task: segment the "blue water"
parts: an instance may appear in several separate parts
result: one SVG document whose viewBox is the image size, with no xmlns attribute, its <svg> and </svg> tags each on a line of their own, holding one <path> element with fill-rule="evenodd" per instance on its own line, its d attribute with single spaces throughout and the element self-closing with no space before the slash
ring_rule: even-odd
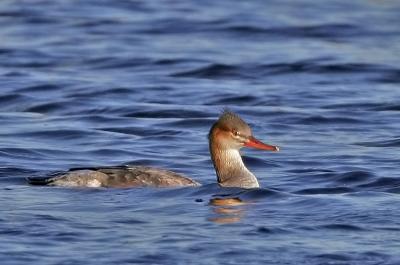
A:
<svg viewBox="0 0 400 265">
<path fill-rule="evenodd" d="M 400 4 L 397 0 L 271 1 L 45 1 L 27 1 L 8 0 L 0 2 L 0 250 L 1 264 L 221 264 L 400 264 Z M 75 167 L 117 165 L 137 164 L 161 167 L 184 173 L 203 184 L 201 188 L 160 189 L 75 189 L 29 186 L 24 178 Z M 207 136 L 209 128 L 226 106 L 232 109 L 252 125 L 254 135 L 264 141 L 281 147 L 279 154 L 244 149 L 245 162 L 258 178 L 262 189 L 248 190 L 219 188 L 208 152 Z"/>
</svg>

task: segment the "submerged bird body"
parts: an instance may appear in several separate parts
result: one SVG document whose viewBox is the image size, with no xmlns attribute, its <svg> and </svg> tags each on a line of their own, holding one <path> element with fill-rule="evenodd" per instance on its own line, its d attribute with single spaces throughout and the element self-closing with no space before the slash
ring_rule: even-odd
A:
<svg viewBox="0 0 400 265">
<path fill-rule="evenodd" d="M 242 160 L 239 149 L 246 146 L 264 150 L 275 151 L 279 151 L 278 147 L 273 146 L 262 143 L 252 136 L 250 127 L 237 115 L 229 111 L 225 111 L 211 128 L 209 135 L 209 148 L 211 157 L 217 176 L 218 183 L 222 186 L 227 187 L 258 188 L 259 185 L 256 177 L 247 169 Z M 199 183 L 183 175 L 167 170 L 152 167 L 138 166 L 121 166 L 119 167 L 87 168 L 88 169 L 72 169 L 66 172 L 57 173 L 47 177 L 36 177 L 28 178 L 29 183 L 35 185 L 46 185 L 70 187 L 110 187 L 115 188 L 138 187 L 168 187 L 199 186 Z"/>
<path fill-rule="evenodd" d="M 30 183 L 36 185 L 64 186 L 65 187 L 104 187 L 115 188 L 138 187 L 156 187 L 191 186 L 199 186 L 199 183 L 183 175 L 167 170 L 150 167 L 140 166 L 120 166 L 116 167 L 91 168 L 85 169 L 73 169 L 66 172 L 56 173 L 54 177 L 36 178 L 30 178 Z"/>
</svg>

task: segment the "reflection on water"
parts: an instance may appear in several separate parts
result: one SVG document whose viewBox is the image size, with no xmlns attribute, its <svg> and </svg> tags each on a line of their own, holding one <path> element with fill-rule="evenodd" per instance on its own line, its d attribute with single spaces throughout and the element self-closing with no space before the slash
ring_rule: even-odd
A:
<svg viewBox="0 0 400 265">
<path fill-rule="evenodd" d="M 228 223 L 235 223 L 240 221 L 245 215 L 245 210 L 244 206 L 248 204 L 248 203 L 239 198 L 236 197 L 232 198 L 214 198 L 210 199 L 209 205 L 210 205 L 215 216 L 209 219 L 210 221 L 223 224 Z"/>
</svg>

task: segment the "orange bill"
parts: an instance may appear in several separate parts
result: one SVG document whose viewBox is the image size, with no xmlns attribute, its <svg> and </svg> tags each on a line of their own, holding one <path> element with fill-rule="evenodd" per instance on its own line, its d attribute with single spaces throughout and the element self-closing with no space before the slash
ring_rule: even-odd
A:
<svg viewBox="0 0 400 265">
<path fill-rule="evenodd" d="M 248 140 L 244 145 L 244 146 L 258 149 L 262 150 L 273 151 L 279 151 L 279 147 L 266 144 L 260 141 L 254 137 L 252 136 L 251 135 L 248 139 Z"/>
</svg>

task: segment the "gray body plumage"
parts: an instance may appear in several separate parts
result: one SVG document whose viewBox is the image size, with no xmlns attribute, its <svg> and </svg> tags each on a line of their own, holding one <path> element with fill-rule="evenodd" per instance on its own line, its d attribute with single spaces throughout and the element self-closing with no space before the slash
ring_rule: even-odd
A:
<svg viewBox="0 0 400 265">
<path fill-rule="evenodd" d="M 48 178 L 32 178 L 28 179 L 31 184 L 71 187 L 110 187 L 114 188 L 137 187 L 162 187 L 185 186 L 199 186 L 200 184 L 183 175 L 167 170 L 150 167 L 140 166 L 122 166 L 120 167 L 110 167 L 72 170 L 67 172 L 62 172 Z"/>
</svg>

